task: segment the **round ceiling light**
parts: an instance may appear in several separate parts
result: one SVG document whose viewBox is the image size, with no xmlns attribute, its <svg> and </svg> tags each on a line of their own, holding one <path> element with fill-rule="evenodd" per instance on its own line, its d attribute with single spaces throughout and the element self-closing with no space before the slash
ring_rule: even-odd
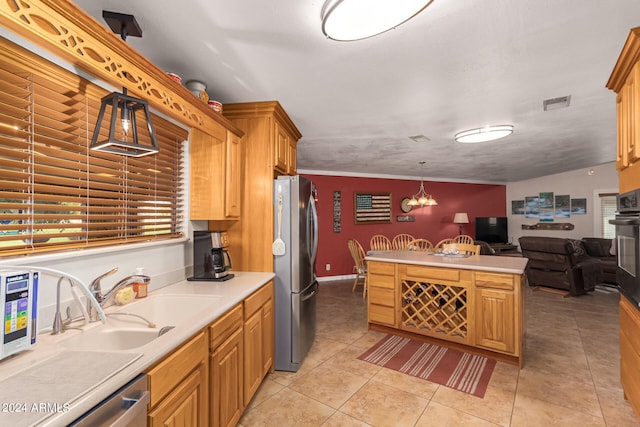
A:
<svg viewBox="0 0 640 427">
<path fill-rule="evenodd" d="M 425 9 L 434 0 L 405 0 L 401 1 L 393 0 L 327 0 L 322 9 L 322 30 L 326 37 L 338 41 L 351 41 L 360 40 L 380 34 L 401 25 Z"/>
<path fill-rule="evenodd" d="M 496 140 L 507 136 L 513 133 L 513 125 L 502 125 L 498 126 L 489 126 L 482 128 L 472 129 L 455 134 L 455 141 L 462 143 L 478 143 Z"/>
</svg>

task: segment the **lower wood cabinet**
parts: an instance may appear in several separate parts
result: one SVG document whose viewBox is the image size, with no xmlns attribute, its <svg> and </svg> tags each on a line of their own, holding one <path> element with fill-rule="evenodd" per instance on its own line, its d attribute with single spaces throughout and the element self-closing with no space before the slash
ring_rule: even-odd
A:
<svg viewBox="0 0 640 427">
<path fill-rule="evenodd" d="M 395 327 L 396 319 L 395 314 L 396 310 L 395 285 L 395 268 L 394 264 L 374 262 L 369 262 L 367 266 L 368 308 L 368 322 L 375 323 Z"/>
<path fill-rule="evenodd" d="M 633 304 L 625 297 L 621 296 L 619 307 L 620 331 L 620 379 L 625 398 L 628 400 L 636 416 L 640 418 L 640 312 L 637 307 Z"/>
<path fill-rule="evenodd" d="M 243 304 L 239 304 L 210 326 L 210 341 L 211 345 L 210 364 L 210 412 L 209 416 L 212 427 L 236 425 L 242 414 L 244 407 L 243 381 L 244 359 L 243 332 Z"/>
<path fill-rule="evenodd" d="M 518 308 L 520 302 L 516 300 L 515 290 L 521 287 L 514 285 L 515 275 L 483 272 L 474 272 L 475 296 L 475 342 L 476 346 L 511 354 L 520 355 L 516 345 L 519 335 L 520 321 L 515 312 Z"/>
<path fill-rule="evenodd" d="M 147 372 L 150 395 L 148 422 L 148 427 L 163 426 L 208 426 L 208 394 L 209 386 L 208 382 L 207 335 L 204 331 L 199 333 Z"/>
<path fill-rule="evenodd" d="M 244 366 L 244 404 L 248 404 L 260 385 L 264 377 L 273 366 L 274 332 L 273 297 L 273 280 L 244 301 L 244 347 L 245 351 Z"/>
</svg>

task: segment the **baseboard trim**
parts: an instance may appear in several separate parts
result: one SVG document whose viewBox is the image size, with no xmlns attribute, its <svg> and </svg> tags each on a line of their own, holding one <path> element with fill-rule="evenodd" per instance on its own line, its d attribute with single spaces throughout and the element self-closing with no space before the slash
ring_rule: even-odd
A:
<svg viewBox="0 0 640 427">
<path fill-rule="evenodd" d="M 332 281 L 343 280 L 351 279 L 355 279 L 356 275 L 355 274 L 351 274 L 349 275 L 329 276 L 319 277 L 317 278 L 318 282 Z"/>
</svg>

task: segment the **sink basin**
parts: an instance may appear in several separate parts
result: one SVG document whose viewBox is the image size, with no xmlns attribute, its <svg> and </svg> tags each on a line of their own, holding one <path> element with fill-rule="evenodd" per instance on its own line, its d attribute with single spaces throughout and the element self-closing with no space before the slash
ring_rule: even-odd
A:
<svg viewBox="0 0 640 427">
<path fill-rule="evenodd" d="M 104 327 L 97 327 L 86 331 L 62 341 L 61 345 L 69 349 L 82 350 L 87 350 L 108 351 L 133 349 L 144 345 L 159 337 L 159 329 L 155 328 L 136 328 L 116 329 L 106 326 Z"/>
<path fill-rule="evenodd" d="M 70 349 L 111 351 L 135 349 L 143 346 L 159 337 L 160 330 L 164 327 L 177 326 L 191 318 L 199 312 L 209 307 L 222 297 L 219 296 L 182 295 L 162 294 L 149 297 L 123 306 L 114 311 L 110 307 L 107 311 L 107 325 L 97 325 L 61 342 L 62 346 Z M 150 322 L 152 327 L 148 327 Z"/>
<path fill-rule="evenodd" d="M 218 296 L 184 295 L 162 294 L 149 297 L 123 306 L 116 311 L 120 313 L 128 313 L 143 317 L 152 322 L 160 327 L 169 325 L 175 326 L 192 317 L 202 310 L 215 304 L 222 297 Z M 117 325 L 124 325 L 123 321 L 130 323 L 135 320 L 134 318 L 128 319 L 131 316 L 118 316 Z M 115 321 L 115 317 L 111 317 L 109 322 Z"/>
</svg>

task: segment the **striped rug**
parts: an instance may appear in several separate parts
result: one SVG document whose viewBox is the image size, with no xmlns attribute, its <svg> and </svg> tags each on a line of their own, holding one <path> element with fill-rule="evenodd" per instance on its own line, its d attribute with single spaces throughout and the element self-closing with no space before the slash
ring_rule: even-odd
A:
<svg viewBox="0 0 640 427">
<path fill-rule="evenodd" d="M 421 342 L 393 335 L 388 335 L 371 348 L 357 358 L 365 361 L 437 383 L 453 389 L 465 392 L 483 398 L 496 363 L 495 360 L 440 346 Z"/>
</svg>

